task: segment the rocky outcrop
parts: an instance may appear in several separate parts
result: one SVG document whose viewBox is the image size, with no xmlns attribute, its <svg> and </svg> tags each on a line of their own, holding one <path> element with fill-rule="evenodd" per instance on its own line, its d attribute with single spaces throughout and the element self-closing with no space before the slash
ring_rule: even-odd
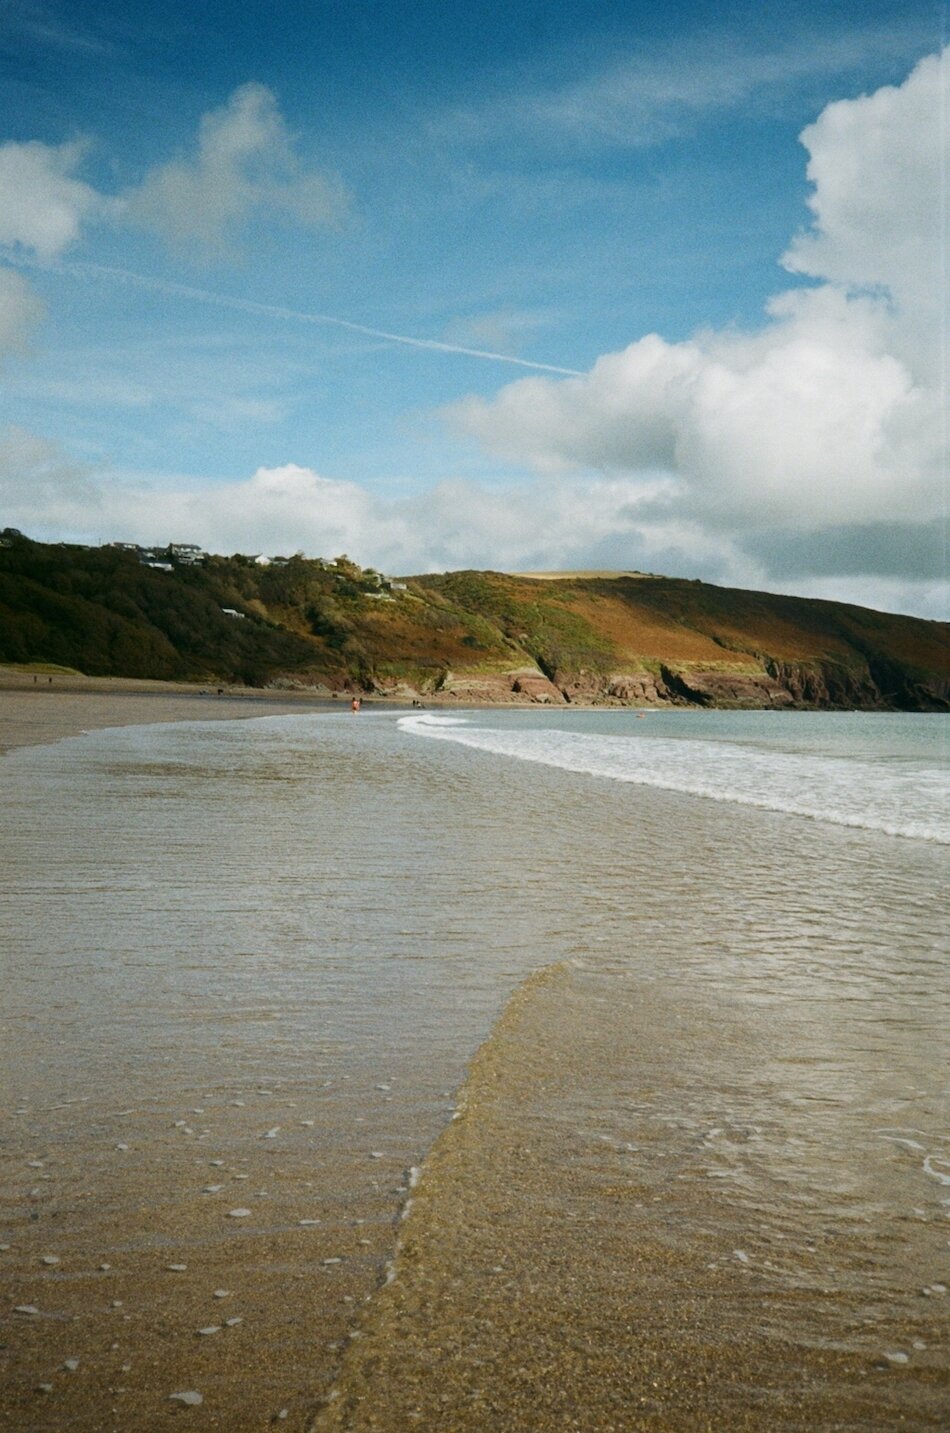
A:
<svg viewBox="0 0 950 1433">
<path fill-rule="evenodd" d="M 514 673 L 509 674 L 511 678 L 511 694 L 517 697 L 522 697 L 534 703 L 563 705 L 565 698 L 561 690 L 546 676 L 540 670 L 522 669 Z"/>
<path fill-rule="evenodd" d="M 606 695 L 611 699 L 626 705 L 665 704 L 672 700 L 672 694 L 661 678 L 643 670 L 637 673 L 624 673 L 614 674 L 606 679 Z"/>
<path fill-rule="evenodd" d="M 666 688 L 677 698 L 691 704 L 710 707 L 786 708 L 795 705 L 795 698 L 784 684 L 766 671 L 748 673 L 697 669 L 677 670 L 663 666 L 661 670 Z"/>
<path fill-rule="evenodd" d="M 565 698 L 560 690 L 537 668 L 524 667 L 505 672 L 473 674 L 446 672 L 436 689 L 435 695 L 463 703 L 482 704 L 509 703 L 564 705 Z"/>
<path fill-rule="evenodd" d="M 876 656 L 859 665 L 848 667 L 833 663 L 816 664 L 768 662 L 766 666 L 770 674 L 787 689 L 796 705 L 833 709 L 869 709 L 925 711 L 945 711 L 950 709 L 950 677 L 931 677 L 920 679 L 896 664 Z"/>
<path fill-rule="evenodd" d="M 737 709 L 863 709 L 950 710 L 950 681 L 914 682 L 903 673 L 874 673 L 869 667 L 848 667 L 834 663 L 783 663 L 768 660 L 759 668 L 736 670 L 660 665 L 658 673 L 643 669 L 602 673 L 586 670 L 574 673 L 557 670 L 551 681 L 540 669 L 527 667 L 492 673 L 445 672 L 435 688 L 418 688 L 406 682 L 378 682 L 374 688 L 377 694 L 398 701 L 431 699 L 474 705 L 546 705 L 687 706 Z"/>
</svg>

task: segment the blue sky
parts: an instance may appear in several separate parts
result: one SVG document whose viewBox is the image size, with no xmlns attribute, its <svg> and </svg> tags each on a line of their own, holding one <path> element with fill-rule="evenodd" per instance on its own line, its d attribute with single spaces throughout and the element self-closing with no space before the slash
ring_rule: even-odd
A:
<svg viewBox="0 0 950 1433">
<path fill-rule="evenodd" d="M 940 401 L 939 336 L 924 312 L 942 305 L 935 177 L 940 170 L 943 6 L 896 3 L 591 5 L 376 3 L 50 3 L 9 0 L 0 14 L 0 518 L 42 538 L 197 540 L 216 550 L 340 552 L 399 571 L 474 565 L 510 568 L 636 567 L 942 613 L 940 458 L 931 450 Z"/>
</svg>

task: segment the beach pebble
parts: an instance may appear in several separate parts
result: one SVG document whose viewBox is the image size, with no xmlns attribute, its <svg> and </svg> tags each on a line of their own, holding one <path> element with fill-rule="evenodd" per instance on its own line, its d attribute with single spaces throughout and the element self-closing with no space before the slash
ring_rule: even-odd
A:
<svg viewBox="0 0 950 1433">
<path fill-rule="evenodd" d="M 41 1261 L 44 1265 L 53 1266 L 58 1265 L 61 1261 L 59 1256 L 49 1255 L 42 1256 Z"/>
<path fill-rule="evenodd" d="M 277 1420 L 284 1420 L 288 1418 L 289 1414 L 289 1410 L 285 1408 L 279 1411 L 276 1416 Z"/>
<path fill-rule="evenodd" d="M 315 1124 L 315 1120 L 303 1120 L 299 1123 L 304 1127 L 312 1128 Z"/>
<path fill-rule="evenodd" d="M 749 1256 L 745 1251 L 739 1250 L 734 1250 L 733 1253 L 735 1258 L 745 1264 L 749 1264 Z"/>
<path fill-rule="evenodd" d="M 170 1264 L 165 1267 L 167 1271 L 176 1272 L 185 1272 L 188 1267 L 184 1264 Z"/>
<path fill-rule="evenodd" d="M 299 1219 L 299 1225 L 305 1227 L 310 1227 L 319 1225 L 320 1219 Z"/>
<path fill-rule="evenodd" d="M 36 1391 L 40 1393 L 47 1394 L 53 1392 L 53 1383 L 41 1383 L 36 1386 Z"/>
<path fill-rule="evenodd" d="M 117 1151 L 128 1151 L 130 1147 L 127 1143 L 117 1143 L 115 1147 Z"/>
<path fill-rule="evenodd" d="M 222 1299 L 230 1296 L 231 1291 L 224 1289 L 218 1289 L 213 1292 L 213 1298 Z"/>
<path fill-rule="evenodd" d="M 111 1265 L 107 1263 L 103 1263 L 98 1266 L 100 1271 L 106 1272 L 111 1270 Z"/>
<path fill-rule="evenodd" d="M 110 1306 L 111 1307 L 117 1309 L 123 1307 L 123 1300 L 112 1300 Z"/>
<path fill-rule="evenodd" d="M 199 1393 L 195 1391 L 186 1391 L 173 1394 L 169 1396 L 169 1401 L 176 1401 L 188 1406 L 199 1406 L 203 1401 L 203 1396 Z"/>
<path fill-rule="evenodd" d="M 220 1159 L 214 1159 L 208 1162 L 213 1167 L 222 1167 L 226 1161 Z"/>
<path fill-rule="evenodd" d="M 39 1310 L 36 1306 L 29 1304 L 15 1306 L 14 1312 L 26 1315 L 39 1315 Z"/>
<path fill-rule="evenodd" d="M 321 1262 L 325 1265 L 336 1265 L 341 1263 L 342 1259 L 339 1257 L 330 1257 L 325 1259 Z"/>
<path fill-rule="evenodd" d="M 8 1251 L 11 1247 L 9 1243 L 0 1243 L 0 1251 L 4 1252 Z"/>
<path fill-rule="evenodd" d="M 245 1107 L 245 1102 L 242 1100 L 236 1099 L 229 1102 L 233 1107 L 238 1107 L 242 1108 Z"/>
<path fill-rule="evenodd" d="M 72 1358 L 64 1360 L 63 1366 L 64 1370 L 73 1371 L 79 1368 L 80 1361 L 79 1359 Z"/>
<path fill-rule="evenodd" d="M 187 1123 L 185 1120 L 179 1120 L 174 1122 L 173 1128 L 185 1128 Z"/>
<path fill-rule="evenodd" d="M 252 1210 L 245 1208 L 236 1208 L 228 1212 L 228 1217 L 239 1218 L 250 1217 Z"/>
<path fill-rule="evenodd" d="M 215 1185 L 208 1185 L 203 1188 L 202 1193 L 211 1194 L 219 1192 L 225 1187 L 219 1183 Z"/>
<path fill-rule="evenodd" d="M 379 1151 L 370 1151 L 370 1157 L 374 1159 L 380 1159 L 384 1158 L 384 1153 Z"/>
<path fill-rule="evenodd" d="M 883 1356 L 889 1363 L 902 1365 L 909 1362 L 909 1356 L 906 1352 L 900 1351 L 885 1351 Z"/>
<path fill-rule="evenodd" d="M 241 1316 L 235 1316 L 225 1321 L 227 1327 L 235 1327 L 244 1321 Z"/>
<path fill-rule="evenodd" d="M 221 1331 L 221 1326 L 213 1326 L 204 1327 L 197 1330 L 198 1335 L 203 1336 L 211 1336 Z"/>
<path fill-rule="evenodd" d="M 947 1293 L 947 1286 L 942 1283 L 933 1283 L 929 1286 L 931 1294 L 943 1295 Z"/>
<path fill-rule="evenodd" d="M 43 1161 L 34 1159 L 27 1161 L 27 1167 L 37 1169 L 43 1168 Z"/>
<path fill-rule="evenodd" d="M 270 1129 L 260 1136 L 265 1139 L 275 1139 L 280 1130 L 281 1126 L 275 1126 Z"/>
</svg>

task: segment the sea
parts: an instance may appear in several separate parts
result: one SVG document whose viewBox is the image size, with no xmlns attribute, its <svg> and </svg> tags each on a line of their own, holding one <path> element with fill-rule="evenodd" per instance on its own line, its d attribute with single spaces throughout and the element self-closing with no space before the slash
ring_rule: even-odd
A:
<svg viewBox="0 0 950 1433">
<path fill-rule="evenodd" d="M 161 1303 L 168 1376 L 146 1298 L 131 1319 L 136 1274 L 155 1290 L 179 1229 L 196 1257 L 230 1285 L 229 1263 L 257 1237 L 253 1279 L 294 1278 L 295 1320 L 307 1325 L 311 1282 L 339 1331 L 325 1348 L 317 1329 L 295 1342 L 270 1327 L 279 1295 L 252 1304 L 272 1369 L 258 1401 L 251 1359 L 236 1403 L 202 1343 L 192 1378 L 227 1427 L 308 1427 L 317 1416 L 354 1428 L 936 1428 L 947 1425 L 950 1258 L 950 978 L 945 870 L 950 834 L 948 718 L 918 714 L 583 710 L 364 711 L 116 728 L 10 753 L 1 761 L 0 1266 L 9 1272 L 1 1426 L 62 1427 L 154 1427 L 187 1383 L 195 1329 L 174 1332 L 174 1304 Z M 53 1374 L 67 1320 L 106 1370 L 112 1302 L 130 1340 L 149 1344 L 148 1378 L 136 1385 L 137 1361 L 84 1383 Z M 468 1341 L 444 1342 L 446 1327 L 472 1329 Z M 325 1241 L 312 1257 L 299 1244 L 311 1233 Z"/>
</svg>

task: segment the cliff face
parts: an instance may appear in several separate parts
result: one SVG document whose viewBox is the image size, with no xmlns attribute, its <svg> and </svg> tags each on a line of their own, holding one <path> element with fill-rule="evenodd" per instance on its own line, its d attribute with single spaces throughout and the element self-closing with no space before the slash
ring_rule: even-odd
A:
<svg viewBox="0 0 950 1433">
<path fill-rule="evenodd" d="M 347 560 L 279 559 L 266 566 L 244 556 L 181 559 L 169 549 L 158 567 L 132 552 L 35 543 L 8 530 L 0 536 L 0 662 L 53 662 L 97 674 L 375 692 L 402 700 L 781 708 L 793 707 L 950 710 L 949 626 L 829 602 L 720 588 L 696 582 L 637 574 L 542 579 L 489 572 L 458 572 L 393 581 Z"/>
<path fill-rule="evenodd" d="M 539 671 L 521 670 L 479 677 L 450 673 L 437 688 L 418 694 L 471 703 L 527 703 L 551 705 L 690 706 L 713 708 L 790 710 L 794 709 L 950 711 L 950 688 L 946 680 L 889 682 L 882 689 L 869 673 L 849 672 L 830 663 L 825 666 L 771 662 L 760 672 L 726 672 L 700 669 L 674 670 L 663 665 L 658 672 L 616 672 L 603 677 L 558 671 L 553 681 Z"/>
</svg>

